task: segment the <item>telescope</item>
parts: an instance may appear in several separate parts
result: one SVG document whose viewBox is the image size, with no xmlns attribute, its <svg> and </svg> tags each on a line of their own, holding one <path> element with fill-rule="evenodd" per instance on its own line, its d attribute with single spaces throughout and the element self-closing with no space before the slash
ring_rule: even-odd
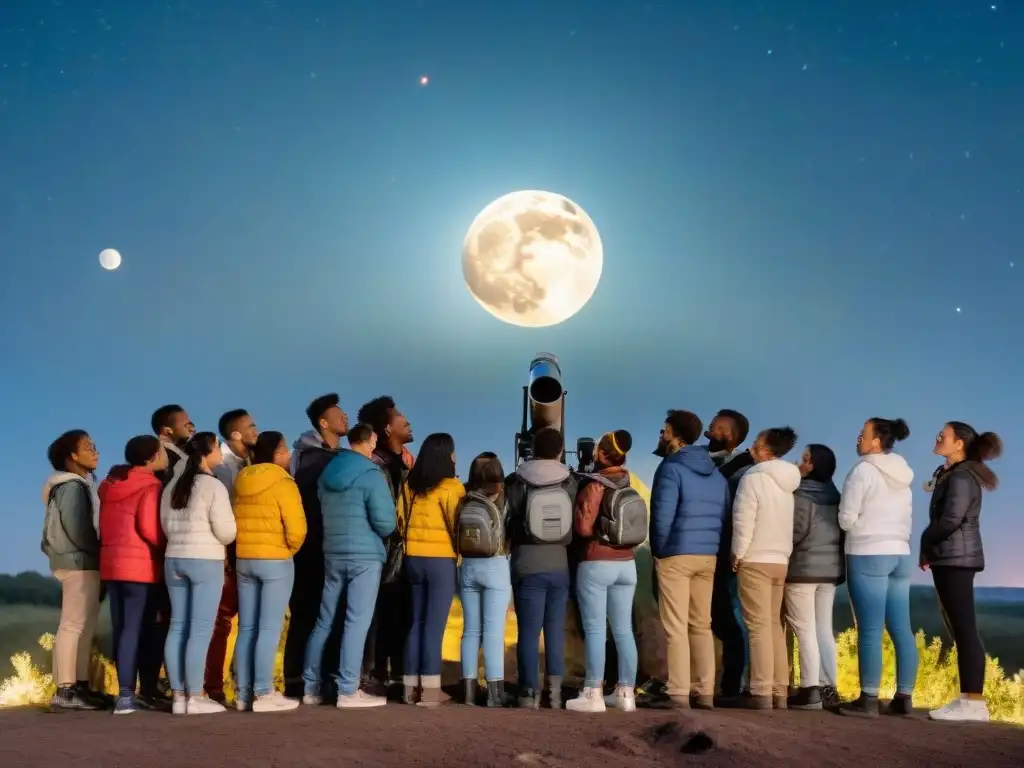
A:
<svg viewBox="0 0 1024 768">
<path fill-rule="evenodd" d="M 533 436 L 539 430 L 550 427 L 558 429 L 565 439 L 565 401 L 567 394 L 563 387 L 561 367 L 556 357 L 549 353 L 539 353 L 530 362 L 528 384 L 523 387 L 522 421 L 521 428 L 515 438 L 515 465 L 533 458 Z M 579 471 L 585 471 L 594 462 L 595 440 L 585 437 L 578 440 L 575 453 L 579 462 Z M 565 464 L 565 454 L 561 460 Z M 574 452 L 566 451 L 566 455 Z"/>
</svg>

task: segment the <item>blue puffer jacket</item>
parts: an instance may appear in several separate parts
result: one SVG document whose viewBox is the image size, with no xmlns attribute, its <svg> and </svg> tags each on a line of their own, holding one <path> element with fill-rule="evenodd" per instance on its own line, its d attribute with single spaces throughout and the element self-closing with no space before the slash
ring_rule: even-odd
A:
<svg viewBox="0 0 1024 768">
<path fill-rule="evenodd" d="M 659 558 L 680 555 L 717 555 L 724 522 L 730 506 L 730 496 L 727 479 L 718 472 L 706 446 L 687 446 L 663 459 L 655 474 L 651 494 L 650 545 L 653 556 Z"/>
<path fill-rule="evenodd" d="M 397 523 L 396 508 L 386 480 L 379 468 L 369 459 L 351 450 L 342 450 L 330 462 L 321 474 L 318 485 L 323 521 L 323 550 L 326 558 L 384 562 L 386 557 L 383 540 L 395 531 Z"/>
</svg>

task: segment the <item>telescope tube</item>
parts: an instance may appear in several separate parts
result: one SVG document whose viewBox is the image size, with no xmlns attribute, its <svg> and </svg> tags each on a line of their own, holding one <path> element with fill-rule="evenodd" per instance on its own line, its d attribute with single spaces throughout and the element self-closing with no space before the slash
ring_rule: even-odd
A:
<svg viewBox="0 0 1024 768">
<path fill-rule="evenodd" d="M 548 353 L 539 353 L 530 363 L 528 390 L 530 422 L 530 432 L 534 433 L 542 428 L 553 427 L 562 432 L 563 426 L 564 394 L 561 369 L 556 357 Z"/>
</svg>

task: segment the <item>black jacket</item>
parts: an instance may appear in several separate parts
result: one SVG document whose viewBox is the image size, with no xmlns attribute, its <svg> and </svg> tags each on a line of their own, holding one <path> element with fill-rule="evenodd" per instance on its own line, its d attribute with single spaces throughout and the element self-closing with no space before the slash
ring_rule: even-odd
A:
<svg viewBox="0 0 1024 768">
<path fill-rule="evenodd" d="M 827 483 L 805 478 L 794 493 L 794 526 L 793 537 L 794 545 L 788 567 L 786 583 L 832 584 L 837 585 L 843 583 L 845 576 L 843 542 L 843 534 L 838 523 L 839 492 L 833 483 Z"/>
<path fill-rule="evenodd" d="M 730 563 L 733 531 L 732 510 L 732 502 L 734 498 L 742 475 L 755 463 L 749 450 L 737 454 L 727 462 L 718 467 L 719 471 L 727 479 L 730 491 L 730 500 L 723 523 L 718 556 L 718 568 Z M 731 565 L 727 565 L 728 570 L 731 574 Z"/>
<path fill-rule="evenodd" d="M 318 492 L 318 484 L 321 474 L 338 452 L 327 448 L 308 447 L 302 453 L 295 470 L 295 480 L 299 490 L 307 523 L 307 535 L 294 560 L 301 565 L 308 562 L 315 565 L 322 563 L 323 555 L 323 517 Z"/>
<path fill-rule="evenodd" d="M 992 488 L 995 484 L 995 477 L 985 465 L 979 462 L 964 461 L 938 473 L 929 506 L 929 523 L 921 538 L 921 561 L 932 566 L 964 568 L 979 571 L 984 570 L 984 554 L 980 526 L 983 488 Z"/>
</svg>

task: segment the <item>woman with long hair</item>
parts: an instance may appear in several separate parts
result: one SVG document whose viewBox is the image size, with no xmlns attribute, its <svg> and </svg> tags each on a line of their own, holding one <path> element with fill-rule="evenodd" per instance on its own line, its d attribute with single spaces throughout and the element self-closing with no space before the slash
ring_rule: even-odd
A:
<svg viewBox="0 0 1024 768">
<path fill-rule="evenodd" d="M 125 464 L 114 466 L 99 487 L 100 575 L 108 594 L 119 691 L 113 714 L 128 714 L 137 711 L 136 682 L 138 678 L 140 698 L 158 699 L 159 675 L 165 641 L 165 625 L 157 620 L 159 597 L 158 589 L 162 589 L 165 540 L 160 524 L 160 499 L 162 484 L 157 474 L 167 468 L 168 453 L 155 435 L 141 435 L 130 439 L 124 449 Z"/>
<path fill-rule="evenodd" d="M 887 629 L 895 648 L 897 690 L 888 711 L 896 715 L 910 714 L 912 696 L 918 668 L 918 652 L 910 618 L 910 578 L 913 567 L 910 552 L 913 472 L 905 460 L 893 451 L 895 443 L 910 437 L 909 427 L 903 419 L 890 420 L 876 417 L 865 421 L 856 445 L 860 460 L 851 470 L 844 481 L 838 516 L 839 527 L 845 532 L 848 588 L 858 636 L 858 658 L 861 694 L 857 699 L 840 705 L 840 714 L 873 718 L 879 715 L 878 698 L 882 672 L 882 632 Z"/>
<path fill-rule="evenodd" d="M 614 493 L 612 488 L 628 488 L 630 482 L 629 471 L 624 467 L 633 439 L 625 429 L 605 434 L 597 443 L 595 457 L 595 476 L 582 479 L 574 506 L 574 529 L 578 538 L 579 562 L 577 569 L 576 592 L 584 633 L 586 668 L 584 687 L 578 697 L 566 702 L 566 710 L 585 712 L 603 712 L 609 705 L 627 712 L 635 710 L 635 688 L 638 659 L 638 653 L 632 625 L 632 610 L 637 581 L 637 573 L 632 546 L 622 546 L 609 543 L 599 524 L 606 494 Z M 603 693 L 606 635 L 608 625 L 618 654 L 618 675 L 615 691 L 606 698 Z"/>
<path fill-rule="evenodd" d="M 434 433 L 426 438 L 402 488 L 399 503 L 399 524 L 405 543 L 404 570 L 411 593 L 411 622 L 404 653 L 403 701 L 433 707 L 441 702 L 442 641 L 456 586 L 456 535 L 457 511 L 466 491 L 456 476 L 454 439 L 446 433 Z"/>
<path fill-rule="evenodd" d="M 957 650 L 960 696 L 945 706 L 929 713 L 932 720 L 988 722 L 989 713 L 983 693 L 985 670 L 985 653 L 977 628 L 974 597 L 974 578 L 985 566 L 980 520 L 984 491 L 995 490 L 999 480 L 985 462 L 998 458 L 1002 452 L 1002 441 L 994 432 L 979 433 L 965 422 L 947 422 L 937 436 L 933 452 L 945 459 L 925 488 L 932 493 L 929 509 L 929 523 L 922 536 L 920 567 L 931 570 L 942 613 Z"/>
<path fill-rule="evenodd" d="M 223 588 L 226 547 L 236 539 L 236 525 L 227 489 L 212 473 L 222 458 L 217 436 L 211 432 L 198 432 L 185 445 L 186 465 L 163 490 L 160 514 L 162 528 L 167 540 L 164 573 L 171 604 L 171 622 L 165 646 L 165 664 L 172 692 L 172 713 L 179 715 L 213 714 L 225 711 L 223 706 L 204 695 L 203 688 L 206 657 Z"/>
<path fill-rule="evenodd" d="M 236 706 L 239 711 L 276 712 L 292 710 L 299 706 L 299 700 L 284 697 L 273 688 L 274 663 L 294 579 L 293 558 L 307 536 L 307 524 L 298 487 L 289 473 L 290 451 L 282 433 L 275 431 L 265 431 L 259 434 L 251 455 L 251 464 L 240 471 L 234 483 L 234 512 L 238 531 L 236 541 L 238 597 L 238 630 L 235 648 Z"/>
<path fill-rule="evenodd" d="M 836 586 L 845 581 L 845 560 L 841 530 L 838 521 L 840 494 L 833 481 L 837 461 L 832 449 L 820 444 L 810 444 L 804 449 L 799 466 L 802 481 L 794 494 L 793 550 L 788 565 L 784 597 L 786 622 L 791 627 L 799 645 L 800 688 L 788 701 L 789 708 L 814 709 L 837 705 L 837 661 L 832 619 Z"/>
<path fill-rule="evenodd" d="M 496 453 L 484 452 L 471 462 L 465 496 L 458 512 L 458 539 L 462 562 L 460 572 L 459 593 L 463 611 L 463 631 L 461 645 L 461 661 L 464 686 L 464 702 L 468 705 L 475 705 L 478 676 L 478 659 L 482 634 L 485 678 L 487 686 L 487 707 L 501 707 L 507 704 L 504 689 L 504 628 L 512 590 L 505 525 L 504 471 Z"/>
</svg>

